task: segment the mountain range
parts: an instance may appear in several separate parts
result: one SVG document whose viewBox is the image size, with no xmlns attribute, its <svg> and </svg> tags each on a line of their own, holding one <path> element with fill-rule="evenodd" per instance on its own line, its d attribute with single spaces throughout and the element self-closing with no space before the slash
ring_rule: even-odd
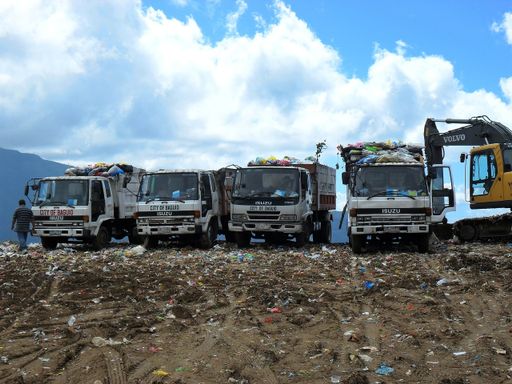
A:
<svg viewBox="0 0 512 384">
<path fill-rule="evenodd" d="M 24 195 L 24 187 L 29 179 L 35 177 L 42 177 L 59 175 L 63 175 L 68 166 L 57 162 L 46 160 L 36 155 L 24 153 L 14 150 L 0 148 L 0 162 L 5 165 L 4 170 L 4 174 L 6 177 L 4 187 L 0 188 L 0 201 L 4 201 L 0 206 L 0 241 L 17 239 L 16 233 L 11 230 L 12 216 L 14 211 L 18 205 L 18 200 L 24 197 L 28 207 L 30 203 Z M 38 239 L 29 237 L 29 241 Z"/>
</svg>

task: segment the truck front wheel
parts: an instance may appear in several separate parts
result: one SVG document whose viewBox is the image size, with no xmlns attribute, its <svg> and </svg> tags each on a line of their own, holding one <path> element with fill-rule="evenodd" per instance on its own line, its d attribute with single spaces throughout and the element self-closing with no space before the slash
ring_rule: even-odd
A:
<svg viewBox="0 0 512 384">
<path fill-rule="evenodd" d="M 237 244 L 238 248 L 244 248 L 250 246 L 251 234 L 250 232 L 235 232 L 235 241 Z"/>
<path fill-rule="evenodd" d="M 296 245 L 298 247 L 302 247 L 308 242 L 309 238 L 309 233 L 307 233 L 304 229 L 303 231 L 295 235 Z"/>
<path fill-rule="evenodd" d="M 212 247 L 217 238 L 218 233 L 217 226 L 216 226 L 214 221 L 210 221 L 207 228 L 205 232 L 201 234 L 199 243 L 200 243 L 201 248 L 206 249 L 208 249 Z"/>
<path fill-rule="evenodd" d="M 52 250 L 56 249 L 58 242 L 59 241 L 55 238 L 43 237 L 41 237 L 41 241 L 42 245 L 45 250 Z"/>
<path fill-rule="evenodd" d="M 429 250 L 430 234 L 420 234 L 418 237 L 417 242 L 418 240 L 418 251 L 421 253 L 427 253 Z"/>
<path fill-rule="evenodd" d="M 110 234 L 107 228 L 103 226 L 101 226 L 98 232 L 98 233 L 94 239 L 92 244 L 94 248 L 94 249 L 99 250 L 104 248 L 109 244 L 111 239 Z"/>
<path fill-rule="evenodd" d="M 158 238 L 153 236 L 145 236 L 142 245 L 147 249 L 155 248 L 158 244 Z"/>
<path fill-rule="evenodd" d="M 365 244 L 365 235 L 357 235 L 351 234 L 350 237 L 350 243 L 352 251 L 356 254 L 360 254 L 362 251 L 362 249 Z"/>
<path fill-rule="evenodd" d="M 331 221 L 324 221 L 321 223 L 320 236 L 320 242 L 325 243 L 331 243 L 332 239 Z"/>
</svg>

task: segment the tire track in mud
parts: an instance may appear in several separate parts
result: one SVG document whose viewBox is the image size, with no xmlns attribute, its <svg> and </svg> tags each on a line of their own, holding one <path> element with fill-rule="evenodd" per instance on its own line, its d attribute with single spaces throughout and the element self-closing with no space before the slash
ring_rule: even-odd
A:
<svg viewBox="0 0 512 384">
<path fill-rule="evenodd" d="M 108 377 L 107 379 L 109 384 L 128 384 L 127 375 L 124 368 L 124 364 L 122 356 L 119 352 L 112 348 L 108 348 L 103 352 L 103 356 L 105 360 L 106 367 Z"/>
</svg>

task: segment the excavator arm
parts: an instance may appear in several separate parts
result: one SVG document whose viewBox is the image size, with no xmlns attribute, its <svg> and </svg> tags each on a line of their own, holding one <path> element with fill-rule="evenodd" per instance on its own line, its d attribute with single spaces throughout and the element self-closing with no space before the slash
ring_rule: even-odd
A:
<svg viewBox="0 0 512 384">
<path fill-rule="evenodd" d="M 429 169 L 435 164 L 442 164 L 444 155 L 443 146 L 479 146 L 494 143 L 512 143 L 512 131 L 503 124 L 491 120 L 486 116 L 478 116 L 468 119 L 436 119 L 428 118 L 425 123 L 424 130 L 425 151 L 426 161 Z M 468 125 L 442 133 L 437 130 L 436 122 L 443 122 L 449 124 L 466 124 Z"/>
</svg>

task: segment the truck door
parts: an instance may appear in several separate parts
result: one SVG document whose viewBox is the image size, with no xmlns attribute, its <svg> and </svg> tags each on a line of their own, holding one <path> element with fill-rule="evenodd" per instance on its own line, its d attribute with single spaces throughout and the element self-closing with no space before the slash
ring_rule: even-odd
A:
<svg viewBox="0 0 512 384">
<path fill-rule="evenodd" d="M 110 189 L 110 184 L 108 180 L 103 180 L 103 186 L 105 194 L 106 214 L 109 217 L 114 217 L 114 210 L 114 206 L 111 188 Z M 116 216 L 115 217 L 118 217 L 118 213 Z"/>
<path fill-rule="evenodd" d="M 201 176 L 201 204 L 202 216 L 205 217 L 207 216 L 207 212 L 213 208 L 213 203 L 211 187 L 210 179 L 208 174 L 203 173 Z"/>
<path fill-rule="evenodd" d="M 445 217 L 446 213 L 455 210 L 455 203 L 453 181 L 450 167 L 438 165 L 434 165 L 432 170 L 433 172 L 433 178 L 431 179 L 430 186 L 432 206 L 432 222 L 441 222 Z"/>
<path fill-rule="evenodd" d="M 91 221 L 93 222 L 97 221 L 98 217 L 103 214 L 105 214 L 106 210 L 105 198 L 102 184 L 100 180 L 91 180 Z"/>
<path fill-rule="evenodd" d="M 213 175 L 214 174 L 209 174 L 209 178 L 211 187 L 212 199 L 213 215 L 218 215 L 220 210 L 219 205 L 219 195 L 220 191 L 217 190 L 216 180 L 215 179 Z"/>
</svg>

